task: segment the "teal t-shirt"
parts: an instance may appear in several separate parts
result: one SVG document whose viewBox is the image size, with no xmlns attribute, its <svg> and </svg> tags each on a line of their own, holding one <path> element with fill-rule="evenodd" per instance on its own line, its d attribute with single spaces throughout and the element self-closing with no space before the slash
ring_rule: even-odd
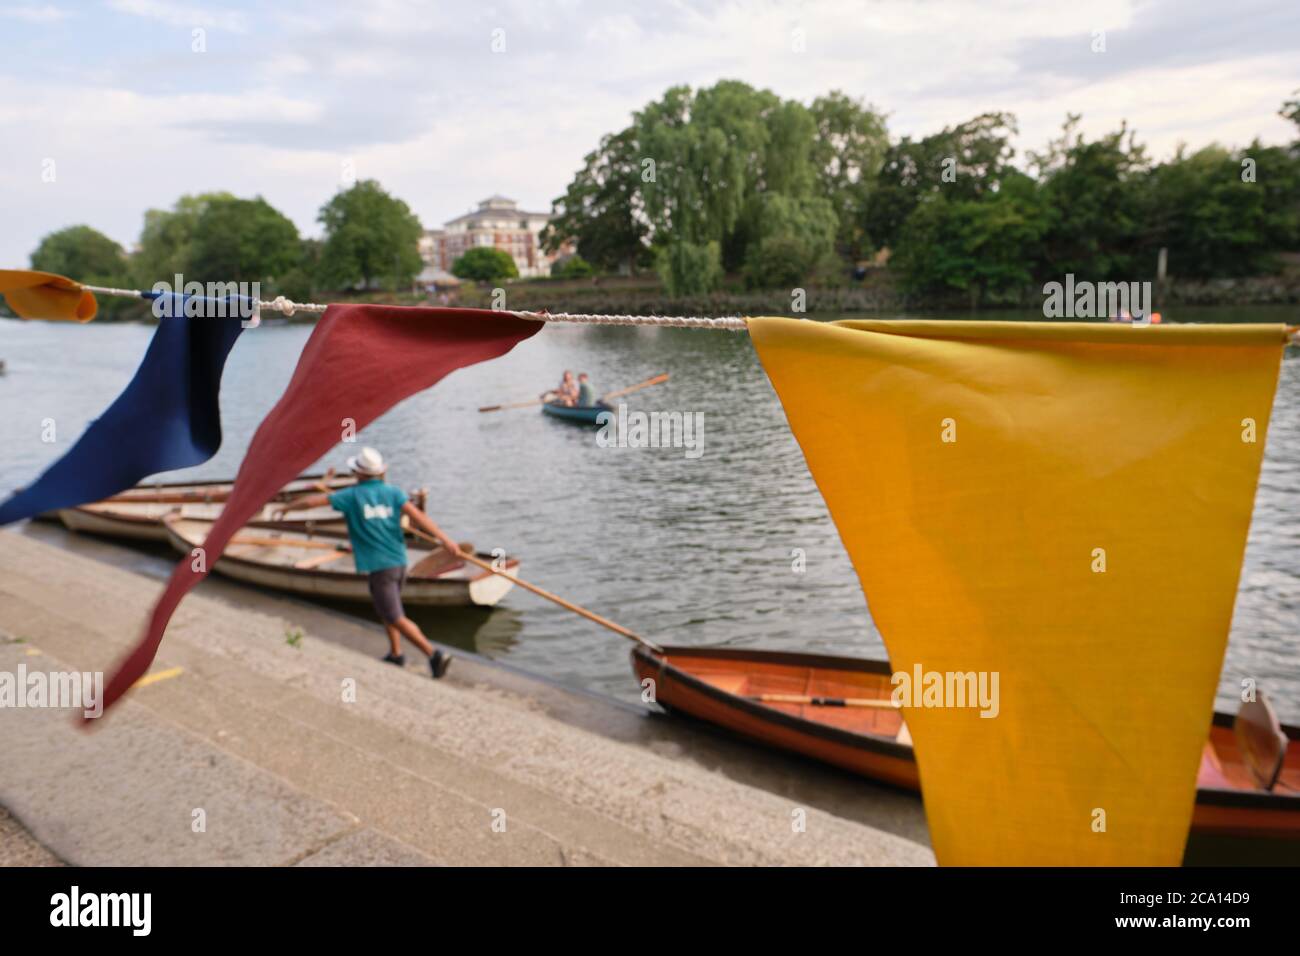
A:
<svg viewBox="0 0 1300 956">
<path fill-rule="evenodd" d="M 593 386 L 589 383 L 584 383 L 580 385 L 577 401 L 577 405 L 585 407 L 596 405 L 596 397 Z"/>
<path fill-rule="evenodd" d="M 409 498 L 402 490 L 381 480 L 367 480 L 329 495 L 329 504 L 344 515 L 354 553 L 355 564 L 358 572 L 367 573 L 393 567 L 406 567 L 407 553 L 404 535 L 400 524 L 402 507 Z"/>
</svg>

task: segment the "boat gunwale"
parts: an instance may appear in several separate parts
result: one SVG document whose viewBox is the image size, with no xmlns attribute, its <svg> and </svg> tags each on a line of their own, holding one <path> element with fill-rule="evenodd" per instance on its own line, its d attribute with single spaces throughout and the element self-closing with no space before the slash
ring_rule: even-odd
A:
<svg viewBox="0 0 1300 956">
<path fill-rule="evenodd" d="M 218 558 L 218 562 L 232 562 L 248 567 L 288 572 L 298 577 L 309 578 L 318 577 L 325 580 L 335 580 L 354 577 L 365 578 L 367 573 L 356 571 L 334 571 L 318 568 L 298 568 L 291 565 L 274 565 L 225 552 Z M 489 577 L 499 576 L 494 572 L 480 569 L 478 574 L 471 577 L 455 578 L 416 576 L 408 576 L 407 581 L 417 583 L 439 583 L 466 586 Z M 175 515 L 168 515 L 161 520 L 167 531 L 168 539 L 176 551 L 183 555 L 188 554 L 192 548 L 202 546 L 188 541 L 173 527 L 177 520 Z M 508 556 L 504 570 L 509 571 L 519 567 L 520 559 Z M 331 535 L 314 538 L 318 541 L 328 541 L 336 536 Z M 181 518 L 179 520 L 201 522 L 205 519 Z M 343 535 L 336 539 L 341 545 L 347 540 Z M 479 558 L 490 559 L 492 555 L 475 554 Z M 264 527 L 257 530 L 272 530 Z"/>
<path fill-rule="evenodd" d="M 848 658 L 792 652 L 753 652 L 737 648 L 691 648 L 663 645 L 661 654 L 639 645 L 631 651 L 634 658 L 639 657 L 656 667 L 662 675 L 667 671 L 672 678 L 713 699 L 764 721 L 778 724 L 788 729 L 818 737 L 830 742 L 891 757 L 915 761 L 914 749 L 881 736 L 872 736 L 836 727 L 784 712 L 756 701 L 751 701 L 717 687 L 666 660 L 665 656 L 723 657 L 734 660 L 752 660 L 808 666 L 810 660 L 831 661 L 848 665 L 845 669 L 878 674 L 891 673 L 887 663 L 863 658 Z M 717 721 L 705 721 L 716 725 Z"/>
</svg>

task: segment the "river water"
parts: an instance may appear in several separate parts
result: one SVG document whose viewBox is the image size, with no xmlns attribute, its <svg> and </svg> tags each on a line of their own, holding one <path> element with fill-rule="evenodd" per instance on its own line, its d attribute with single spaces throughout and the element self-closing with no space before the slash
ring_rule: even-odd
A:
<svg viewBox="0 0 1300 956">
<path fill-rule="evenodd" d="M 521 576 L 662 643 L 727 645 L 879 656 L 885 653 L 846 555 L 747 335 L 742 333 L 555 325 L 499 360 L 463 370 L 396 407 L 360 436 L 391 461 L 390 479 L 405 488 L 427 487 L 432 515 L 454 536 L 487 551 L 499 547 L 522 558 Z M 1300 724 L 1300 355 L 1292 348 L 1283 365 L 1221 687 L 1220 705 L 1233 711 L 1241 676 L 1257 676 L 1285 720 Z M 62 451 L 124 387 L 154 332 L 145 325 L 25 323 L 0 319 L 0 358 L 8 364 L 0 386 L 0 490 L 25 484 Z M 638 690 L 627 661 L 627 641 L 517 588 L 497 609 L 423 612 L 417 616 L 431 636 L 574 686 L 633 700 Z M 704 453 L 695 458 L 678 449 L 598 448 L 592 431 L 550 419 L 532 408 L 479 415 L 478 406 L 531 398 L 567 368 L 589 372 L 599 393 L 669 372 L 670 382 L 626 398 L 629 408 L 704 411 Z M 222 387 L 225 446 L 211 462 L 168 478 L 233 476 L 255 427 L 281 394 L 311 327 L 269 324 L 242 336 L 231 356 Z M 1182 310 L 1182 321 L 1296 321 L 1294 309 Z M 60 442 L 41 443 L 41 420 L 54 418 Z M 806 554 L 806 572 L 792 571 L 792 550 Z M 343 468 L 343 448 L 319 463 Z M 386 648 L 377 630 L 376 656 Z"/>
</svg>

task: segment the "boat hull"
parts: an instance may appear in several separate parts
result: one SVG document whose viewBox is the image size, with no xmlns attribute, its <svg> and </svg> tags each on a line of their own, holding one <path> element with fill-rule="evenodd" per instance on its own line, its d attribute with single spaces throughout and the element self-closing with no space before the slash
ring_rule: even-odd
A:
<svg viewBox="0 0 1300 956">
<path fill-rule="evenodd" d="M 777 690 L 807 695 L 889 697 L 886 687 L 890 670 L 888 662 L 818 655 L 715 648 L 664 647 L 662 655 L 638 645 L 632 652 L 632 665 L 640 681 L 654 681 L 654 700 L 670 712 L 679 712 L 722 727 L 763 744 L 791 751 L 903 789 L 920 792 L 919 775 L 911 743 L 847 728 L 848 723 L 874 719 L 881 712 L 862 708 L 817 708 L 821 716 L 842 722 L 840 726 L 809 719 L 796 712 L 810 709 L 796 705 L 772 705 L 746 699 L 741 693 L 752 674 L 771 684 L 774 675 L 788 674 L 790 685 Z M 1300 839 L 1300 728 L 1283 727 L 1290 740 L 1283 783 L 1271 793 L 1250 788 L 1243 770 L 1229 763 L 1227 771 L 1208 766 L 1233 755 L 1232 715 L 1216 712 L 1203 758 L 1192 825 L 1193 834 L 1258 839 Z M 830 694 L 818 683 L 860 690 Z"/>
<path fill-rule="evenodd" d="M 309 540 L 325 547 L 304 553 L 328 555 L 330 542 L 339 544 L 336 561 L 347 564 L 347 569 L 305 568 L 232 554 L 229 550 L 213 565 L 213 570 L 228 578 L 305 597 L 368 604 L 372 602 L 366 574 L 357 572 L 344 552 L 347 543 L 341 539 L 279 532 L 250 525 L 245 530 L 256 535 L 274 534 L 291 549 L 295 540 Z M 410 573 L 402 589 L 402 602 L 409 606 L 494 606 L 512 589 L 513 583 L 509 578 L 459 563 L 442 575 L 432 577 Z M 170 544 L 179 554 L 188 555 L 203 543 L 204 535 L 194 533 L 200 522 L 180 520 L 174 517 L 163 522 Z M 519 566 L 517 559 L 506 559 L 504 569 L 515 574 Z M 485 560 L 492 561 L 492 555 L 479 555 Z"/>
<path fill-rule="evenodd" d="M 168 539 L 160 517 L 149 517 L 94 510 L 83 507 L 60 509 L 57 513 L 58 518 L 66 528 L 72 531 L 120 539 L 162 542 Z"/>
<path fill-rule="evenodd" d="M 576 424 L 591 425 L 600 424 L 599 417 L 604 412 L 613 413 L 613 408 L 605 403 L 600 403 L 593 406 L 568 406 L 550 403 L 543 403 L 542 408 L 543 413 L 558 419 Z"/>
<path fill-rule="evenodd" d="M 234 482 L 189 483 L 140 485 L 102 501 L 58 510 L 52 514 L 69 530 L 117 539 L 165 542 L 169 539 L 162 520 L 170 514 L 179 513 L 185 517 L 210 520 L 218 516 Z M 316 489 L 319 483 L 326 483 L 331 491 L 354 483 L 351 477 L 327 477 L 322 475 L 305 475 L 281 489 L 249 524 L 324 533 L 346 533 L 346 526 L 341 515 L 329 507 L 296 512 L 286 519 L 274 522 L 271 517 L 278 504 Z"/>
</svg>

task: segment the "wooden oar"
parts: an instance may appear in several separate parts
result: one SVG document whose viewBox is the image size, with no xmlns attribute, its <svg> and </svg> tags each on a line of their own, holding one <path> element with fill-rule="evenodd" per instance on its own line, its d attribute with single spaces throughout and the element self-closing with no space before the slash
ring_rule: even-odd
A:
<svg viewBox="0 0 1300 956">
<path fill-rule="evenodd" d="M 236 535 L 230 541 L 230 545 L 247 545 L 261 547 L 291 547 L 311 549 L 350 550 L 349 546 L 337 540 L 325 540 L 267 537 L 262 537 L 247 535 Z"/>
<path fill-rule="evenodd" d="M 478 412 L 487 412 L 528 407 L 539 405 L 543 403 L 543 399 L 533 399 L 535 400 L 482 407 L 478 408 Z"/>
<path fill-rule="evenodd" d="M 624 389 L 604 394 L 599 400 L 603 402 L 611 398 L 619 397 L 644 388 L 663 383 L 669 379 L 669 373 L 663 373 L 636 385 Z"/>
<path fill-rule="evenodd" d="M 618 624 L 521 579 L 511 572 L 498 569 L 488 562 L 482 560 L 473 554 L 457 549 L 457 556 L 492 573 L 508 578 L 516 584 L 564 608 L 588 619 L 622 636 L 640 643 L 654 651 L 662 653 L 662 649 L 657 645 Z M 419 529 L 412 528 L 412 533 L 419 538 L 441 546 L 441 542 Z"/>
<path fill-rule="evenodd" d="M 843 698 L 780 694 L 763 694 L 759 695 L 746 695 L 746 699 L 766 703 L 778 703 L 836 707 L 863 707 L 895 710 L 899 708 L 894 705 L 891 699 L 863 698 Z"/>
</svg>

